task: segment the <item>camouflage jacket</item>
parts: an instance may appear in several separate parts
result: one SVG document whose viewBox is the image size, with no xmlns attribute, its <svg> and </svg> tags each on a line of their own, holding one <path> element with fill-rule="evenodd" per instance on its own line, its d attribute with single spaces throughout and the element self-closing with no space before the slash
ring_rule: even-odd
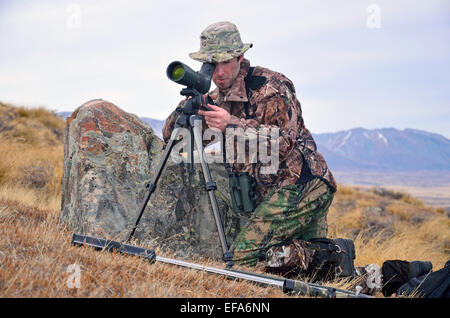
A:
<svg viewBox="0 0 450 318">
<path fill-rule="evenodd" d="M 210 94 L 216 105 L 227 110 L 232 116 L 226 128 L 241 128 L 245 131 L 252 131 L 258 133 L 263 128 L 279 128 L 279 163 L 277 173 L 261 173 L 262 167 L 268 165 L 254 160 L 249 155 L 247 144 L 246 149 L 245 163 L 233 163 L 232 167 L 235 172 L 248 172 L 256 181 L 256 189 L 261 200 L 270 190 L 297 183 L 303 171 L 307 170 L 312 176 L 322 178 L 335 192 L 337 188 L 335 180 L 323 157 L 318 151 L 311 134 L 304 124 L 300 102 L 297 100 L 294 85 L 288 78 L 281 74 L 258 66 L 254 68 L 252 76 L 265 77 L 265 82 L 254 90 L 250 86 L 247 96 L 246 77 L 250 68 L 250 62 L 244 58 L 239 73 L 234 83 L 227 91 L 223 92 L 216 89 Z M 166 142 L 170 139 L 171 133 L 183 102 L 178 107 L 168 118 L 163 129 L 163 137 Z M 207 122 L 203 121 L 204 128 Z"/>
</svg>

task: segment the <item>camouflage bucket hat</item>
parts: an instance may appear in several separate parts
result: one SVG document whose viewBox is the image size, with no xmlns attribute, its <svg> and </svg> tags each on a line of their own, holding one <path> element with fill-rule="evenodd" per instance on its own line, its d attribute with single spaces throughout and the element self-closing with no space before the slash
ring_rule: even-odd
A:
<svg viewBox="0 0 450 318">
<path fill-rule="evenodd" d="M 242 43 L 238 29 L 232 22 L 218 22 L 207 27 L 201 34 L 200 39 L 201 40 L 200 47 L 200 51 L 188 54 L 191 58 L 200 62 L 218 63 L 226 61 L 239 56 L 253 46 L 252 44 L 246 44 Z"/>
</svg>

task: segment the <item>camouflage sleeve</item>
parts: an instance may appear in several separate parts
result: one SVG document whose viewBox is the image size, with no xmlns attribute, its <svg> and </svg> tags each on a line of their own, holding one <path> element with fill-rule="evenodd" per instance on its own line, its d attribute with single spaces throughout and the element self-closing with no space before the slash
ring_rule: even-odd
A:
<svg viewBox="0 0 450 318">
<path fill-rule="evenodd" d="M 278 142 L 279 140 L 279 153 L 280 159 L 285 158 L 294 147 L 298 133 L 298 119 L 301 114 L 300 106 L 291 88 L 286 84 L 282 83 L 277 88 L 261 98 L 256 104 L 256 119 L 246 119 L 237 117 L 232 115 L 226 128 L 241 128 L 245 131 L 249 128 L 253 128 L 256 133 L 263 132 L 262 128 L 270 129 L 279 128 Z"/>
<path fill-rule="evenodd" d="M 186 100 L 184 100 L 179 103 L 177 107 L 169 116 L 166 120 L 165 124 L 162 130 L 162 135 L 165 143 L 167 143 L 168 142 L 170 138 L 176 122 L 178 118 L 181 113 L 183 107 Z"/>
</svg>

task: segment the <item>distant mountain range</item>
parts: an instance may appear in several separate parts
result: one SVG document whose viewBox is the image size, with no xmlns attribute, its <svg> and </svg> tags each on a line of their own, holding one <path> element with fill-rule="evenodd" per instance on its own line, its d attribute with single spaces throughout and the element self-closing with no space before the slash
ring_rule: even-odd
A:
<svg viewBox="0 0 450 318">
<path fill-rule="evenodd" d="M 425 171 L 450 170 L 450 140 L 441 135 L 414 129 L 408 129 L 400 130 L 393 128 L 373 129 L 356 128 L 334 133 L 312 134 L 315 140 L 319 150 L 323 155 L 332 170 L 394 171 L 415 171 L 420 170 Z"/>
<path fill-rule="evenodd" d="M 372 171 L 376 172 L 413 171 L 436 171 L 443 170 L 450 171 L 450 140 L 441 135 L 414 129 L 407 129 L 401 130 L 393 128 L 373 129 L 356 128 L 332 133 L 312 134 L 319 150 L 326 160 L 328 165 L 332 171 Z M 148 124 L 161 139 L 162 131 L 165 121 L 144 117 L 140 119 Z M 59 112 L 58 116 L 65 117 L 71 116 L 71 112 Z"/>
<path fill-rule="evenodd" d="M 140 117 L 140 119 L 149 125 L 154 130 L 155 134 L 161 138 L 162 140 L 162 130 L 164 126 L 165 122 L 165 120 L 151 119 L 153 118 L 144 117 Z"/>
</svg>

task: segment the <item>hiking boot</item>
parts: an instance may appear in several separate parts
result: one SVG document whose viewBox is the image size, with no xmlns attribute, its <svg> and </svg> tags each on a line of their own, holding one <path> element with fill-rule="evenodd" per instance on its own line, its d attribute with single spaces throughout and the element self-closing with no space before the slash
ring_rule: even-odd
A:
<svg viewBox="0 0 450 318">
<path fill-rule="evenodd" d="M 267 269 L 271 271 L 289 271 L 295 269 L 306 271 L 308 269 L 315 251 L 306 247 L 307 242 L 300 240 L 295 239 L 289 244 L 280 245 L 271 247 L 266 253 Z"/>
<path fill-rule="evenodd" d="M 295 239 L 289 243 L 284 243 L 271 247 L 266 253 L 266 271 L 281 274 L 286 277 L 300 274 L 309 277 L 313 280 L 331 280 L 337 277 L 353 277 L 356 275 L 353 263 L 355 257 L 354 246 L 352 241 L 348 239 L 339 239 L 315 238 L 308 241 L 304 241 L 299 239 Z"/>
</svg>

